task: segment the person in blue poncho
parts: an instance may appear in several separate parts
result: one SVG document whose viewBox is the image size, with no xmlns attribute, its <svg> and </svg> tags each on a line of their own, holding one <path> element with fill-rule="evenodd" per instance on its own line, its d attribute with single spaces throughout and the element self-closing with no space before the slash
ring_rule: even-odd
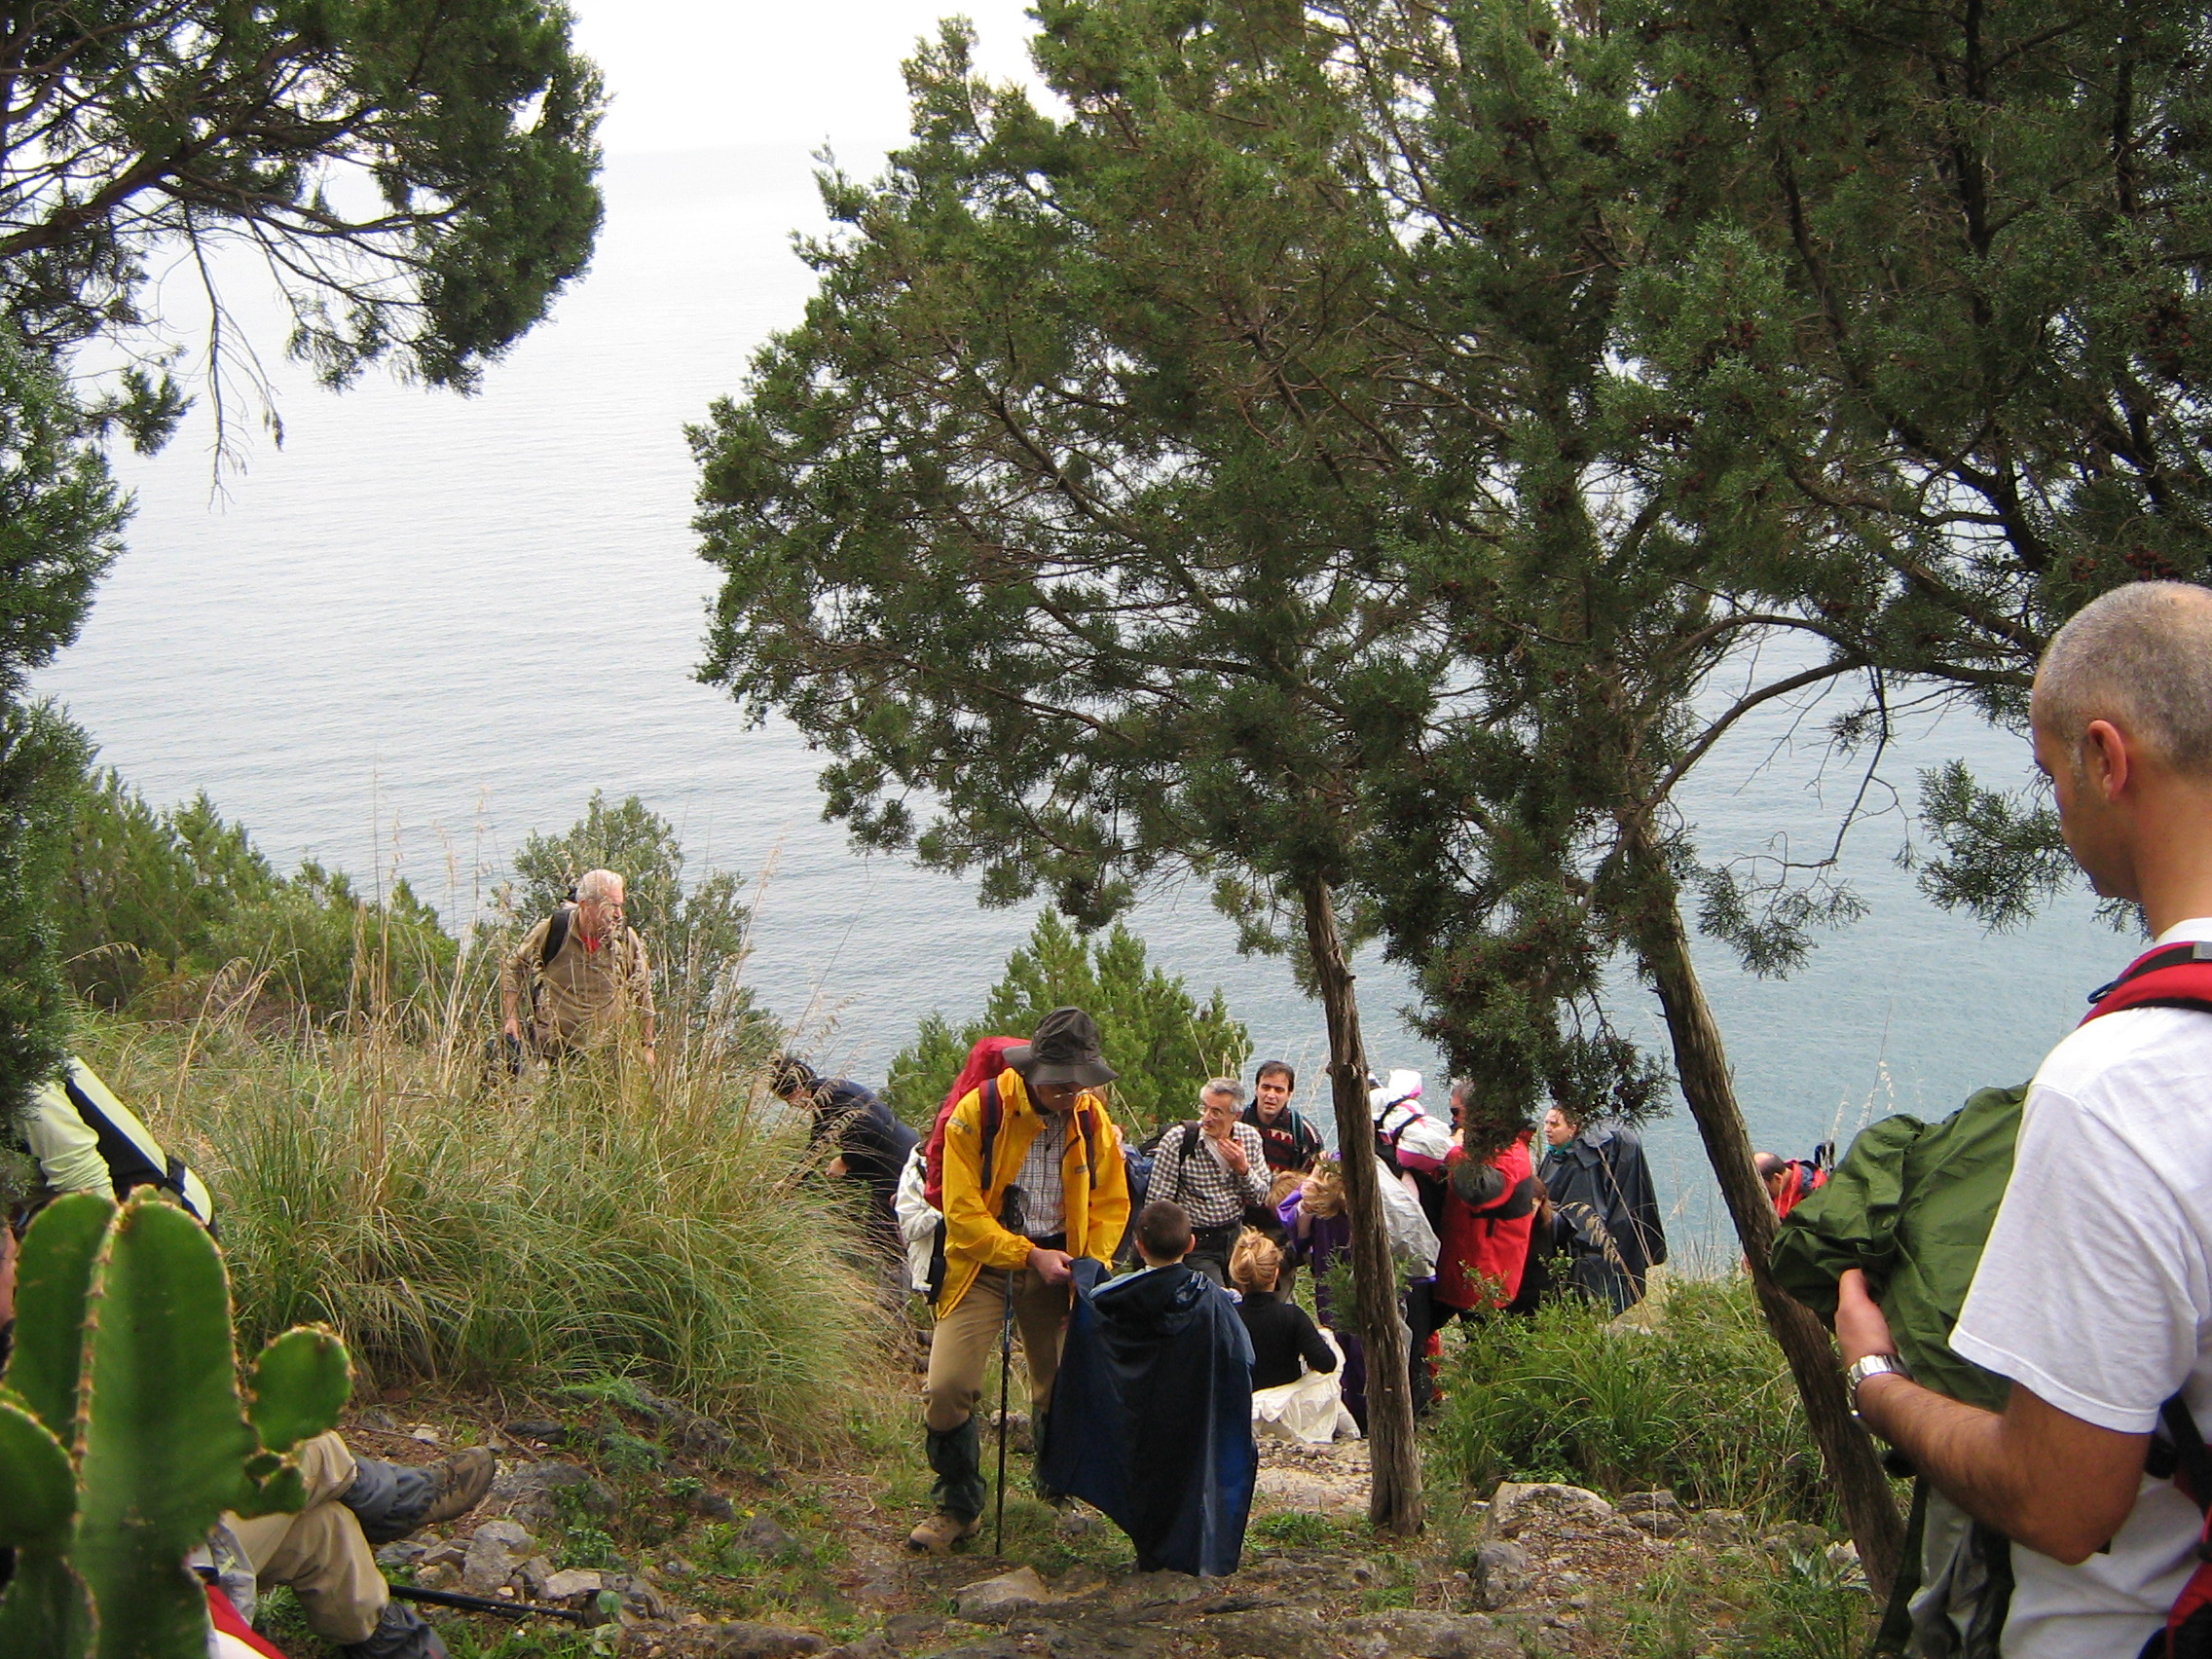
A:
<svg viewBox="0 0 2212 1659">
<path fill-rule="evenodd" d="M 1251 1420 L 1252 1346 L 1231 1294 L 1182 1264 L 1193 1243 L 1189 1214 L 1173 1201 L 1155 1200 L 1140 1211 L 1133 1235 L 1145 1269 L 1104 1283 L 1096 1263 L 1076 1263 L 1077 1293 L 1039 1464 L 1041 1485 L 1090 1502 L 1122 1527 L 1136 1548 L 1138 1568 L 1225 1577 L 1237 1567 L 1256 1477 L 1257 1454 Z"/>
</svg>

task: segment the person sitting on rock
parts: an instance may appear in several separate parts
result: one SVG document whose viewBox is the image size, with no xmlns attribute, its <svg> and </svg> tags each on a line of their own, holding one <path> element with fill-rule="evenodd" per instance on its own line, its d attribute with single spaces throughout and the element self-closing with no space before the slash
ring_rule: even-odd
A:
<svg viewBox="0 0 2212 1659">
<path fill-rule="evenodd" d="M 1231 1257 L 1231 1283 L 1242 1297 L 1237 1309 L 1252 1346 L 1253 1422 L 1257 1431 L 1315 1444 L 1328 1443 L 1341 1432 L 1357 1437 L 1357 1424 L 1341 1401 L 1340 1354 L 1301 1306 L 1274 1296 L 1283 1254 L 1274 1242 L 1256 1230 L 1243 1234 Z"/>
<path fill-rule="evenodd" d="M 291 1587 L 310 1628 L 348 1659 L 443 1659 L 448 1651 L 433 1629 L 407 1604 L 393 1600 L 373 1554 L 374 1548 L 465 1514 L 486 1496 L 497 1470 L 492 1453 L 484 1448 L 464 1449 L 424 1468 L 399 1465 L 352 1453 L 338 1433 L 329 1432 L 303 1443 L 296 1456 L 308 1497 L 301 1511 L 248 1519 L 227 1514 L 210 1542 L 214 1577 L 244 1619 L 251 1620 L 255 1597 L 277 1583 Z"/>
</svg>

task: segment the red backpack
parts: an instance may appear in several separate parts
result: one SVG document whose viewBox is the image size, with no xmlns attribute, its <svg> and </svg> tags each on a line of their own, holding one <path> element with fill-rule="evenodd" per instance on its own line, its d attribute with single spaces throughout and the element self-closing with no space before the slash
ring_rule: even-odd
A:
<svg viewBox="0 0 2212 1659">
<path fill-rule="evenodd" d="M 1536 1208 L 1534 1172 L 1530 1151 L 1530 1134 L 1526 1130 L 1499 1154 L 1493 1163 L 1505 1176 L 1506 1190 L 1493 1202 L 1477 1210 L 1448 1189 L 1442 1206 L 1435 1299 L 1454 1309 L 1504 1306 L 1518 1294 L 1525 1273 Z M 1456 1162 L 1466 1155 L 1456 1148 L 1449 1162 Z"/>
</svg>

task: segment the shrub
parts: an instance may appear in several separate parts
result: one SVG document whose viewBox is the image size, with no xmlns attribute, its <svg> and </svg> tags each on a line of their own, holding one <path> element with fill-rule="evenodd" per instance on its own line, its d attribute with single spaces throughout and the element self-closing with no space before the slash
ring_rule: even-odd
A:
<svg viewBox="0 0 2212 1659">
<path fill-rule="evenodd" d="M 891 1061 L 884 1095 L 895 1111 L 917 1127 L 929 1125 L 975 1042 L 993 1033 L 1026 1038 L 1046 1013 L 1062 1005 L 1081 1006 L 1097 1020 L 1107 1060 L 1121 1073 L 1113 1088 L 1114 1102 L 1144 1127 L 1197 1115 L 1197 1089 L 1210 1076 L 1238 1074 L 1252 1051 L 1247 1027 L 1232 1017 L 1218 986 L 1202 1007 L 1187 992 L 1183 980 L 1149 965 L 1142 941 L 1123 925 L 1087 941 L 1051 911 L 1046 911 L 986 999 L 983 1014 L 957 1029 L 936 1013 L 922 1020 L 914 1043 Z"/>
<path fill-rule="evenodd" d="M 1821 1488 L 1819 1459 L 1783 1357 L 1763 1326 L 1748 1281 L 1675 1281 L 1652 1330 L 1618 1324 L 1577 1301 L 1547 1306 L 1532 1321 L 1502 1318 L 1465 1327 L 1467 1339 L 1447 1366 L 1447 1398 L 1435 1413 L 1432 1454 L 1442 1474 L 1485 1493 L 1502 1479 L 1563 1479 L 1607 1493 L 1666 1489 L 1695 1507 L 1739 1508 L 1772 1519 L 1833 1520 Z"/>
<path fill-rule="evenodd" d="M 318 1021 L 347 1011 L 376 1014 L 401 1008 L 424 1019 L 436 1011 L 432 985 L 444 982 L 459 947 L 402 878 L 383 903 L 357 895 L 349 878 L 309 860 L 291 878 L 280 878 L 241 826 L 224 820 L 204 793 L 183 806 L 157 812 L 111 769 L 90 777 L 75 801 L 71 856 L 54 896 L 55 921 L 73 986 L 86 1000 L 110 1009 L 167 991 L 194 991 L 234 960 L 265 977 L 264 1001 Z"/>
<path fill-rule="evenodd" d="M 216 1192 L 243 1331 L 257 1336 L 307 1319 L 331 1323 L 371 1376 L 541 1391 L 622 1374 L 770 1441 L 804 1450 L 834 1433 L 876 1354 L 881 1315 L 865 1285 L 854 1230 L 810 1176 L 801 1130 L 754 1110 L 757 1080 L 706 1044 L 666 1044 L 657 1073 L 609 1058 L 558 1071 L 535 1089 L 484 1087 L 473 1034 L 450 1027 L 431 1042 L 409 1042 L 394 1021 L 376 1021 L 276 1042 L 240 1014 L 192 1029 L 110 1019 L 88 1021 L 87 1057 L 203 1172 Z"/>
</svg>

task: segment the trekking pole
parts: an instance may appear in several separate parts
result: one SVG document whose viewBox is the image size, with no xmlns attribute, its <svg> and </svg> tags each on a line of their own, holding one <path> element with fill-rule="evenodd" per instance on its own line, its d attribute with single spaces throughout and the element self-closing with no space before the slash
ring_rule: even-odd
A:
<svg viewBox="0 0 2212 1659">
<path fill-rule="evenodd" d="M 397 1584 L 388 1586 L 390 1597 L 400 1600 L 486 1613 L 518 1620 L 537 1616 L 559 1619 L 589 1627 L 610 1622 L 610 1615 L 597 1604 L 584 1608 L 508 1601 L 424 1587 Z"/>
<path fill-rule="evenodd" d="M 1003 1546 L 1011 1361 L 1016 1276 L 1010 1272 L 1007 1280 L 1005 1312 L 1002 1327 L 1002 1346 L 1001 1404 L 998 1426 L 996 1534 L 994 1554 L 1003 1556 Z"/>
</svg>

